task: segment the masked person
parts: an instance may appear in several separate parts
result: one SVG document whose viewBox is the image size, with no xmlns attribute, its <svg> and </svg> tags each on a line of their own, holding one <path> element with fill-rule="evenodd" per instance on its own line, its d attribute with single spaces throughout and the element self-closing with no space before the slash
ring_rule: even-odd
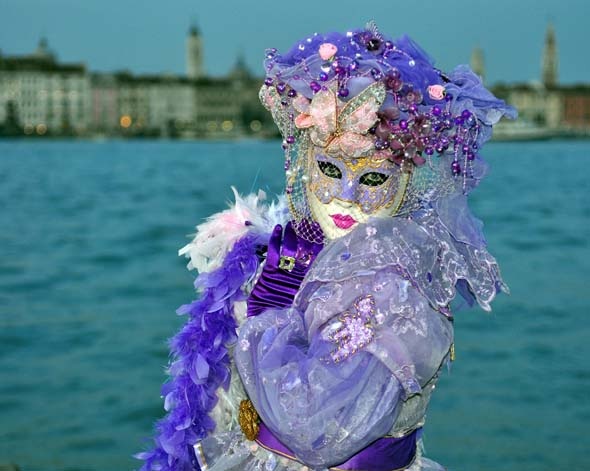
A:
<svg viewBox="0 0 590 471">
<path fill-rule="evenodd" d="M 359 471 L 436 470 L 444 468 L 421 455 L 420 440 L 426 410 L 441 369 L 453 356 L 453 309 L 462 302 L 488 309 L 498 291 L 507 291 L 493 257 L 487 252 L 480 224 L 468 210 L 467 196 L 485 174 L 485 165 L 479 154 L 481 145 L 490 138 L 492 126 L 504 115 L 513 117 L 514 111 L 487 91 L 467 66 L 459 67 L 448 75 L 435 68 L 425 53 L 410 38 L 386 39 L 372 23 L 364 29 L 306 37 L 284 55 L 273 49 L 266 51 L 266 78 L 259 95 L 284 136 L 286 183 L 285 199 L 267 206 L 258 197 L 238 198 L 235 206 L 199 226 L 195 240 L 180 252 L 191 257 L 190 267 L 200 270 L 196 283 L 201 298 L 179 310 L 190 318 L 173 342 L 172 380 L 162 388 L 168 414 L 157 426 L 156 448 L 139 456 L 146 461 L 143 469 L 230 471 L 326 469 Z"/>
</svg>

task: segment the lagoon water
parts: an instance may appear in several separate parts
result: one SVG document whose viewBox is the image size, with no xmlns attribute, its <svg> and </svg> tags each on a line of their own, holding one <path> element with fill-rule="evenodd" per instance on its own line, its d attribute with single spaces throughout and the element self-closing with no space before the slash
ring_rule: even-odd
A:
<svg viewBox="0 0 590 471">
<path fill-rule="evenodd" d="M 111 471 L 135 469 L 140 464 L 130 456 L 144 448 L 154 421 L 163 414 L 159 391 L 167 361 L 167 341 L 184 321 L 175 315 L 176 307 L 193 299 L 192 276 L 176 253 L 201 219 L 224 208 L 232 198 L 232 183 L 242 194 L 262 188 L 271 195 L 282 190 L 282 156 L 278 142 L 207 143 L 150 141 L 61 142 L 37 141 L 0 141 L 0 464 L 15 463 L 24 471 L 84 470 Z M 485 221 L 490 250 L 500 262 L 513 295 L 498 298 L 490 315 L 476 310 L 457 313 L 455 325 L 457 358 L 450 373 L 444 374 L 431 404 L 424 438 L 428 455 L 455 470 L 543 471 L 561 469 L 590 470 L 588 423 L 590 419 L 590 242 L 590 141 L 490 144 L 485 153 L 492 172 L 472 197 L 474 212 Z"/>
</svg>

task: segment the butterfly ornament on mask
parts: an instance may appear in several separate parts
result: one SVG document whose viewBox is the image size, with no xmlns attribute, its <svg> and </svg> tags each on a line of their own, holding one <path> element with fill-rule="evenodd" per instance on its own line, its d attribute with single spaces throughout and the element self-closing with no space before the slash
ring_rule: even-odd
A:
<svg viewBox="0 0 590 471">
<path fill-rule="evenodd" d="M 357 158 L 375 152 L 375 137 L 367 132 L 378 120 L 377 112 L 384 101 L 386 96 L 385 86 L 380 82 L 375 82 L 370 85 L 359 94 L 347 102 L 340 101 L 335 93 L 330 87 L 320 91 L 312 98 L 311 102 L 303 96 L 298 96 L 293 102 L 294 109 L 300 113 L 295 119 L 295 126 L 300 129 L 309 129 L 309 138 L 314 145 L 325 149 L 326 153 L 334 155 L 343 154 L 350 158 Z"/>
</svg>

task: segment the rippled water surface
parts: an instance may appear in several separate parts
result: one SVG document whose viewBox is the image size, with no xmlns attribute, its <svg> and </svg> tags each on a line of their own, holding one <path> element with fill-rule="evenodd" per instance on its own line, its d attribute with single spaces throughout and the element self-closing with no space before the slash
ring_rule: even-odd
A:
<svg viewBox="0 0 590 471">
<path fill-rule="evenodd" d="M 272 195 L 282 188 L 282 161 L 278 142 L 205 143 L 169 142 L 48 142 L 0 141 L 0 463 L 18 463 L 23 470 L 129 470 L 139 465 L 130 455 L 141 449 L 162 409 L 159 391 L 168 352 L 166 343 L 182 322 L 174 313 L 177 306 L 193 299 L 192 277 L 177 253 L 201 218 L 224 208 L 232 196 L 230 184 L 244 194 L 261 187 Z M 485 154 L 493 171 L 472 197 L 474 211 L 485 221 L 490 250 L 500 262 L 513 295 L 498 298 L 491 315 L 478 311 L 458 313 L 456 320 L 457 360 L 449 374 L 444 374 L 431 404 L 425 436 L 428 455 L 455 470 L 589 470 L 587 423 L 590 419 L 590 330 L 589 326 L 590 298 L 590 203 L 590 142 L 490 143 Z"/>
</svg>

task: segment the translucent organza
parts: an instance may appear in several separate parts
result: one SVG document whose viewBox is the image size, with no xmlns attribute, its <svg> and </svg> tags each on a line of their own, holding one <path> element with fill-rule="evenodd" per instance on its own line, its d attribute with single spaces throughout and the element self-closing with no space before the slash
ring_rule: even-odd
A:
<svg viewBox="0 0 590 471">
<path fill-rule="evenodd" d="M 247 442 L 239 429 L 231 432 L 221 433 L 207 438 L 194 448 L 200 466 L 203 471 L 307 471 L 311 470 L 322 471 L 328 471 L 328 468 L 314 468 L 278 455 L 264 449 L 254 442 Z M 422 449 L 421 442 L 419 442 L 416 457 L 412 464 L 405 471 L 445 471 L 444 467 L 435 462 L 424 457 Z"/>
<path fill-rule="evenodd" d="M 421 425 L 432 385 L 452 343 L 452 325 L 446 317 L 432 308 L 425 297 L 402 276 L 393 262 L 379 264 L 375 270 L 361 268 L 345 271 L 346 260 L 354 260 L 367 254 L 368 241 L 352 246 L 350 236 L 326 246 L 306 278 L 292 308 L 269 311 L 248 320 L 242 326 L 234 355 L 245 389 L 267 427 L 305 463 L 319 469 L 341 463 L 377 439 L 389 433 L 401 435 Z M 374 226 L 366 226 L 352 232 L 365 238 L 385 239 L 390 232 L 378 233 Z M 324 269 L 328 266 L 333 267 L 328 275 Z M 390 223 L 395 219 L 384 219 Z"/>
<path fill-rule="evenodd" d="M 495 260 L 486 250 L 478 221 L 463 213 L 469 224 L 458 224 L 447 214 L 464 207 L 462 200 L 451 200 L 439 206 L 440 216 L 434 209 L 415 212 L 411 218 L 392 218 L 374 219 L 326 245 L 305 277 L 292 307 L 280 310 L 268 310 L 243 322 L 232 354 L 245 391 L 269 430 L 296 455 L 297 462 L 267 451 L 254 442 L 248 442 L 234 422 L 228 430 L 221 429 L 197 445 L 197 455 L 210 471 L 247 470 L 322 470 L 338 465 L 383 436 L 403 436 L 423 425 L 427 406 L 441 367 L 448 359 L 454 336 L 448 306 L 458 292 L 487 308 L 497 291 L 504 288 Z M 419 454 L 409 470 L 438 470 L 440 466 Z"/>
</svg>

